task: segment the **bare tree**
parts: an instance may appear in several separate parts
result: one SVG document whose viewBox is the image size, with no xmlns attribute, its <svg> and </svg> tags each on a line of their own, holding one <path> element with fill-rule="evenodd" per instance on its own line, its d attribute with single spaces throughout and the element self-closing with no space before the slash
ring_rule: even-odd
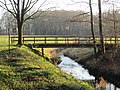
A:
<svg viewBox="0 0 120 90">
<path fill-rule="evenodd" d="M 1 7 L 6 10 L 13 15 L 17 22 L 18 32 L 18 45 L 21 46 L 22 44 L 22 29 L 24 22 L 28 21 L 27 20 L 35 18 L 37 13 L 39 12 L 39 15 L 36 16 L 38 16 L 42 14 L 43 12 L 40 13 L 39 11 L 41 7 L 45 4 L 47 0 L 44 0 L 39 6 L 36 10 L 29 15 L 27 15 L 30 10 L 35 7 L 35 5 L 40 1 L 38 0 L 0 0 L 0 7 Z"/>
<path fill-rule="evenodd" d="M 94 32 L 93 19 L 93 13 L 92 4 L 91 0 L 88 1 L 90 2 L 82 2 L 81 3 L 85 3 L 89 5 L 90 11 L 91 12 L 86 12 L 75 16 L 72 18 L 73 19 L 68 21 L 73 22 L 89 22 L 91 25 L 91 30 L 93 41 L 94 53 L 98 52 L 96 50 L 95 37 Z M 90 13 L 90 21 L 86 20 L 88 21 L 84 20 L 84 19 L 89 16 L 88 13 Z M 80 19 L 77 18 L 80 16 L 82 15 L 84 16 Z M 75 2 L 74 0 L 70 0 L 76 3 L 80 3 L 80 2 Z"/>
<path fill-rule="evenodd" d="M 93 39 L 94 52 L 94 53 L 98 52 L 96 50 L 96 45 L 94 32 L 93 21 L 93 13 L 91 0 L 89 0 L 89 5 L 90 9 L 91 21 L 90 19 L 91 23 L 90 21 L 91 25 L 91 31 Z"/>
<path fill-rule="evenodd" d="M 114 28 L 115 40 L 115 44 L 117 44 L 117 38 L 116 25 L 116 18 L 114 5 L 113 3 L 113 20 Z"/>
<path fill-rule="evenodd" d="M 115 10 L 115 5 L 112 1 L 113 11 L 112 9 L 113 15 L 113 21 L 112 19 L 113 23 L 113 28 L 115 39 L 115 43 L 117 46 L 117 26 L 116 25 L 118 21 L 116 20 L 117 12 L 116 14 L 117 10 Z"/>
<path fill-rule="evenodd" d="M 110 7 L 112 7 L 112 10 L 108 10 L 111 11 L 110 15 L 111 14 L 111 17 L 108 20 L 111 21 L 113 23 L 113 32 L 114 32 L 114 37 L 115 37 L 115 44 L 117 44 L 117 34 L 118 32 L 117 32 L 117 24 L 120 20 L 117 19 L 117 16 L 119 12 L 119 9 L 117 9 L 118 8 L 118 5 L 117 5 L 119 2 L 112 1 L 110 2 L 109 0 L 108 1 L 104 1 L 105 2 L 105 4 L 107 4 L 110 5 Z M 111 5 L 113 5 L 111 6 Z"/>
<path fill-rule="evenodd" d="M 100 40 L 101 45 L 102 53 L 105 53 L 105 48 L 103 36 L 102 24 L 102 20 L 101 7 L 101 0 L 98 0 L 98 4 L 99 12 L 99 28 Z"/>
</svg>

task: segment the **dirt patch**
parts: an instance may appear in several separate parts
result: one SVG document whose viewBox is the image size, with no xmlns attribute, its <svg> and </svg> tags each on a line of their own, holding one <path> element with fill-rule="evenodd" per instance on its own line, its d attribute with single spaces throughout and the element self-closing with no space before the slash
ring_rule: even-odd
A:
<svg viewBox="0 0 120 90">
<path fill-rule="evenodd" d="M 42 68 L 36 68 L 24 66 L 19 66 L 21 67 L 17 67 L 16 70 L 18 71 L 29 70 L 40 69 Z"/>
<path fill-rule="evenodd" d="M 7 61 L 5 62 L 17 62 L 21 61 L 17 58 L 10 58 L 5 60 Z"/>
</svg>

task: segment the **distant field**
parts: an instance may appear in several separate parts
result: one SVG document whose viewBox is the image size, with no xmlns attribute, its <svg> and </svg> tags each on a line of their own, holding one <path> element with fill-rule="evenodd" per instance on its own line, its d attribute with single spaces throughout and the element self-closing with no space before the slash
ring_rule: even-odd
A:
<svg viewBox="0 0 120 90">
<path fill-rule="evenodd" d="M 0 34 L 0 45 L 8 45 L 8 36 L 7 35 L 3 35 L 1 36 Z"/>
</svg>

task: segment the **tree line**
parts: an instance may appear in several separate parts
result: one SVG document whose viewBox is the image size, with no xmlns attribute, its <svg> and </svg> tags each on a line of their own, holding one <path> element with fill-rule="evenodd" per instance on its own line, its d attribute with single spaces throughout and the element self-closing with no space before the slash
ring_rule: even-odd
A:
<svg viewBox="0 0 120 90">
<path fill-rule="evenodd" d="M 30 20 L 25 23 L 23 27 L 23 35 L 90 35 L 91 31 L 90 30 L 90 24 L 87 22 L 70 22 L 70 19 L 74 16 L 75 16 L 79 14 L 84 12 L 82 11 L 73 11 L 57 10 L 59 11 L 55 10 L 57 11 L 50 11 L 46 12 L 48 11 L 45 12 L 48 13 L 48 14 L 42 17 L 36 18 L 34 20 Z M 0 24 L 1 30 L 0 34 L 7 34 L 8 23 L 10 23 L 10 28 L 12 29 L 16 27 L 16 22 L 14 18 L 14 17 L 7 12 L 5 12 L 5 13 L 2 17 L 0 21 Z M 11 34 L 14 34 L 14 31 L 13 33 L 11 29 Z M 79 16 L 79 18 L 82 18 L 82 16 Z M 10 17 L 10 21 L 9 19 Z M 16 33 L 17 35 L 17 32 Z"/>
<path fill-rule="evenodd" d="M 77 20 L 79 20 L 79 21 L 75 21 L 75 19 L 73 19 L 73 17 L 86 12 L 81 11 L 69 11 L 61 10 L 57 10 L 55 11 L 49 11 L 49 14 L 46 10 L 47 15 L 38 18 L 32 19 L 26 22 L 23 27 L 23 34 L 26 35 L 77 35 L 81 36 L 83 35 L 87 36 L 88 34 L 90 37 L 91 33 L 90 22 L 90 17 L 89 13 L 85 15 L 81 15 L 77 17 Z M 114 28 L 115 28 L 118 35 L 120 34 L 120 29 L 119 31 L 120 26 L 119 23 L 120 25 L 119 19 L 120 21 L 120 14 L 117 10 L 116 12 L 115 10 L 116 20 L 114 21 L 113 12 L 111 11 L 106 12 L 102 13 L 103 23 L 102 22 L 103 28 L 103 32 L 104 36 L 114 36 L 115 34 Z M 15 34 L 17 34 L 17 30 L 16 33 L 13 32 L 14 27 L 15 28 L 17 28 L 17 24 L 16 21 L 12 15 L 7 12 L 5 12 L 0 20 L 0 34 L 2 35 L 6 35 L 9 26 L 8 24 L 10 23 L 11 34 Z M 94 15 L 93 17 L 94 21 L 94 31 L 95 35 L 99 35 L 98 24 L 99 26 L 98 19 L 98 15 Z M 116 26 L 114 26 L 114 22 L 115 22 L 116 22 Z M 87 16 L 85 19 L 84 16 Z M 85 21 L 87 22 L 84 22 Z"/>
</svg>

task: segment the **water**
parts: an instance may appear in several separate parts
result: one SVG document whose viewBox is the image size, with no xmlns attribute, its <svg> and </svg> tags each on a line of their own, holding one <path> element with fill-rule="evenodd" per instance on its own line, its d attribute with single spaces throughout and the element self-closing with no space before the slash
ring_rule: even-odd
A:
<svg viewBox="0 0 120 90">
<path fill-rule="evenodd" d="M 82 80 L 91 80 L 95 79 L 95 77 L 90 75 L 88 72 L 88 70 L 83 68 L 82 65 L 80 65 L 68 57 L 66 57 L 63 55 L 60 56 L 60 57 L 62 61 L 58 66 L 62 69 L 60 70 L 62 70 L 67 73 L 70 74 L 75 77 Z"/>
<path fill-rule="evenodd" d="M 88 70 L 83 68 L 82 65 L 79 64 L 68 57 L 67 57 L 63 55 L 60 56 L 60 57 L 62 61 L 58 66 L 62 69 L 61 70 L 69 74 L 70 74 L 76 78 L 82 80 L 94 80 L 95 78 L 95 77 L 89 74 Z M 107 89 L 105 90 L 114 90 L 114 85 L 112 84 L 107 84 L 106 87 Z M 115 89 L 118 90 L 120 90 L 120 88 Z"/>
</svg>

